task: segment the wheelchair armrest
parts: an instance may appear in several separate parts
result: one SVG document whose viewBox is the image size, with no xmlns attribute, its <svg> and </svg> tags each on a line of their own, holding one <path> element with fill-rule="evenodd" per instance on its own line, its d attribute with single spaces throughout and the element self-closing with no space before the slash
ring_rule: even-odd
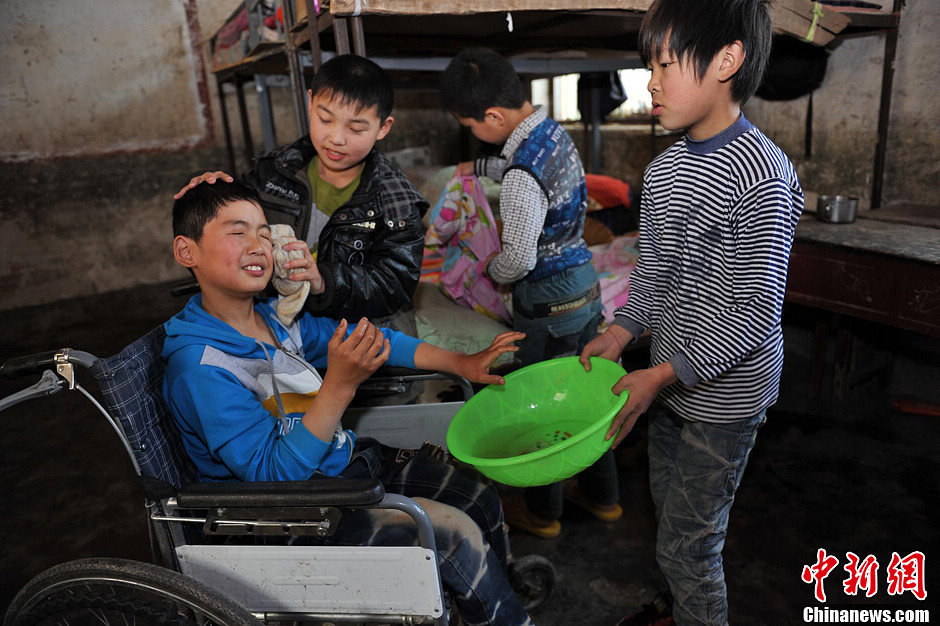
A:
<svg viewBox="0 0 940 626">
<path fill-rule="evenodd" d="M 433 370 L 426 370 L 414 369 L 406 367 L 388 366 L 382 365 L 366 380 L 377 379 L 407 377 L 411 377 L 424 379 L 429 378 L 448 378 L 453 376 L 451 374 L 440 372 Z M 325 376 L 327 369 L 319 366 L 316 370 L 322 377 Z"/>
<path fill-rule="evenodd" d="M 177 503 L 181 508 L 196 509 L 219 507 L 285 507 L 338 506 L 355 507 L 370 506 L 380 503 L 385 495 L 383 484 L 378 479 L 355 479 L 330 478 L 303 481 L 259 482 L 194 483 L 181 488 L 177 494 Z"/>
<path fill-rule="evenodd" d="M 442 377 L 450 377 L 450 374 L 429 370 L 413 369 L 405 367 L 401 367 L 387 366 L 383 365 L 372 374 L 372 377 L 379 378 L 408 377 L 425 377 L 429 378 Z"/>
<path fill-rule="evenodd" d="M 415 369 L 405 367 L 389 366 L 381 366 L 373 374 L 362 383 L 362 387 L 367 387 L 371 384 L 380 384 L 387 381 L 410 382 L 428 380 L 450 379 L 457 383 L 460 387 L 466 400 L 473 396 L 473 388 L 468 380 L 458 375 L 440 371 Z M 326 368 L 316 368 L 322 379 L 326 373 Z"/>
</svg>

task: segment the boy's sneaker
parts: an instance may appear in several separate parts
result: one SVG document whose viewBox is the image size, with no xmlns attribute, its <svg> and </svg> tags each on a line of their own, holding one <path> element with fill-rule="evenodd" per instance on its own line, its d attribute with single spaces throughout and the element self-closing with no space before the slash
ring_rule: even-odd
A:
<svg viewBox="0 0 940 626">
<path fill-rule="evenodd" d="M 651 603 L 643 604 L 641 611 L 635 613 L 625 617 L 617 622 L 617 626 L 674 626 L 675 622 L 671 616 L 671 600 L 668 594 L 657 594 L 653 599 Z"/>
<path fill-rule="evenodd" d="M 618 626 L 675 626 L 676 624 L 672 617 L 659 618 L 652 621 L 646 621 L 646 619 L 641 617 L 636 617 L 640 614 L 636 614 L 636 615 L 625 618 L 618 623 Z M 634 618 L 640 619 L 640 621 L 633 622 Z"/>
<path fill-rule="evenodd" d="M 502 500 L 505 520 L 510 526 L 525 531 L 542 538 L 554 538 L 560 535 L 561 529 L 561 523 L 557 520 L 547 520 L 531 513 L 526 506 L 523 494 L 512 494 Z"/>
<path fill-rule="evenodd" d="M 588 511 L 598 519 L 605 522 L 613 522 L 619 520 L 623 514 L 623 508 L 617 503 L 610 505 L 603 505 L 597 504 L 589 500 L 579 488 L 575 479 L 570 479 L 563 482 L 563 491 L 564 499 L 573 503 Z"/>
</svg>

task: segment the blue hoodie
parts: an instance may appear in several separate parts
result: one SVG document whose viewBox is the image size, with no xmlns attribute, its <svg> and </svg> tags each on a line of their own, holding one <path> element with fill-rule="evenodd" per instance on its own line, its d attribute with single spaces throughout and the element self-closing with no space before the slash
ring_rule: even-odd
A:
<svg viewBox="0 0 940 626">
<path fill-rule="evenodd" d="M 315 472 L 330 476 L 338 475 L 349 463 L 356 438 L 352 432 L 338 429 L 331 441 L 323 441 L 312 434 L 300 420 L 323 381 L 314 368 L 326 366 L 328 343 L 339 321 L 304 314 L 287 328 L 278 321 L 274 308 L 276 299 L 255 302 L 255 309 L 265 320 L 281 346 L 275 347 L 246 336 L 202 309 L 200 294 L 190 299 L 185 308 L 165 324 L 167 336 L 162 355 L 167 362 L 162 389 L 169 409 L 180 430 L 185 448 L 197 467 L 200 481 L 257 481 L 306 480 Z M 382 328 L 392 347 L 388 364 L 414 368 L 414 353 L 420 341 L 397 331 Z"/>
</svg>

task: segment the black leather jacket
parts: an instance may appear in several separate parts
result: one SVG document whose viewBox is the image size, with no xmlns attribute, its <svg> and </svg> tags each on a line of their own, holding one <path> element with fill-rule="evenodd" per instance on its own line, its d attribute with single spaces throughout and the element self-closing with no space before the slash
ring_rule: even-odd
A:
<svg viewBox="0 0 940 626">
<path fill-rule="evenodd" d="M 335 211 L 321 232 L 318 240 L 317 263 L 325 284 L 325 293 L 307 297 L 305 308 L 315 315 L 337 318 L 344 317 L 354 325 L 362 315 L 372 319 L 384 318 L 411 307 L 423 257 L 424 229 L 421 219 L 428 205 L 399 169 L 374 148 L 365 159 L 359 186 L 348 201 Z M 263 209 L 269 222 L 290 224 L 299 239 L 303 239 L 310 222 L 311 196 L 306 167 L 316 153 L 308 136 L 287 146 L 261 156 L 245 180 L 261 195 Z"/>
</svg>

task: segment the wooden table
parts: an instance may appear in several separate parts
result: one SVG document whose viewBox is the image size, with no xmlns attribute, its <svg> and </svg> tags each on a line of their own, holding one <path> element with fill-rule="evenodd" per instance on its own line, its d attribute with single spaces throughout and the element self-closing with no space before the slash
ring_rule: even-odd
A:
<svg viewBox="0 0 940 626">
<path fill-rule="evenodd" d="M 791 256 L 787 292 L 788 301 L 888 324 L 901 328 L 940 337 L 940 229 L 862 218 L 851 224 L 831 224 L 818 221 L 813 216 L 806 216 L 799 223 Z"/>
<path fill-rule="evenodd" d="M 813 215 L 805 215 L 798 225 L 790 260 L 786 301 L 825 310 L 831 313 L 817 323 L 810 377 L 810 403 L 823 409 L 822 386 L 830 327 L 834 326 L 837 338 L 831 400 L 835 409 L 841 405 L 853 383 L 865 378 L 886 364 L 875 364 L 862 372 L 856 371 L 854 360 L 857 337 L 852 319 L 860 318 L 940 338 L 940 229 L 881 219 L 890 217 L 886 214 L 875 219 L 861 218 L 850 224 L 831 224 L 818 221 Z"/>
</svg>

